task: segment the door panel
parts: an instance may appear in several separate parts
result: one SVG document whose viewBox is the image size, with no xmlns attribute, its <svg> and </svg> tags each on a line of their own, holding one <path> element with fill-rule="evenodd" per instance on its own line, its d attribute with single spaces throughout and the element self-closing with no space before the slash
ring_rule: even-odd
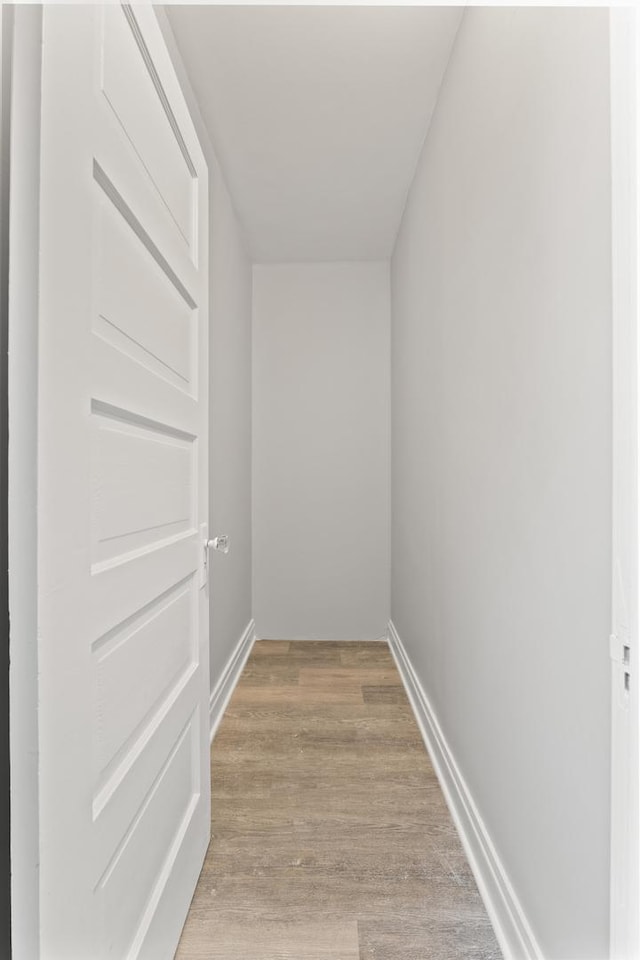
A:
<svg viewBox="0 0 640 960">
<path fill-rule="evenodd" d="M 176 848 L 183 843 L 199 800 L 198 758 L 198 713 L 196 709 L 182 730 L 120 842 L 115 847 L 97 886 L 96 894 L 103 927 L 101 939 L 112 957 L 127 957 L 148 900 L 162 874 L 165 864 L 170 864 Z"/>
<path fill-rule="evenodd" d="M 194 603 L 197 599 L 195 579 L 191 578 L 173 587 L 93 645 L 93 677 L 95 686 L 94 739 L 94 756 L 97 798 L 104 794 L 114 774 L 122 768 L 123 762 L 139 735 L 184 685 L 197 668 L 197 648 L 194 643 Z M 94 819 L 104 805 L 94 800 Z M 143 672 L 146 684 L 141 689 L 138 680 Z"/>
<path fill-rule="evenodd" d="M 102 91 L 135 149 L 144 167 L 171 215 L 185 243 L 192 249 L 194 236 L 193 209 L 193 195 L 197 179 L 188 151 L 181 141 L 172 113 L 162 102 L 161 83 L 153 66 L 149 69 L 140 53 L 140 38 L 135 36 L 135 22 L 131 31 L 115 7 L 105 10 L 102 76 Z"/>
<path fill-rule="evenodd" d="M 92 412 L 91 517 L 93 563 L 118 562 L 133 551 L 150 547 L 166 539 L 187 533 L 196 526 L 194 487 L 196 465 L 195 436 L 182 433 L 165 424 L 148 425 L 140 422 L 133 412 L 118 411 L 118 417 L 94 408 Z"/>
<path fill-rule="evenodd" d="M 136 360 L 156 375 L 165 379 L 174 386 L 193 394 L 196 378 L 194 345 L 197 334 L 197 313 L 177 289 L 145 245 L 117 211 L 106 202 L 100 216 L 98 243 L 98 274 L 99 280 L 96 331 L 115 348 Z"/>
<path fill-rule="evenodd" d="M 207 168 L 151 7 L 77 6 L 44 8 L 42 86 L 39 437 L 39 597 L 41 813 L 41 956 L 62 959 L 172 957 L 209 840 L 208 665 L 208 612 L 199 527 L 207 522 Z"/>
</svg>

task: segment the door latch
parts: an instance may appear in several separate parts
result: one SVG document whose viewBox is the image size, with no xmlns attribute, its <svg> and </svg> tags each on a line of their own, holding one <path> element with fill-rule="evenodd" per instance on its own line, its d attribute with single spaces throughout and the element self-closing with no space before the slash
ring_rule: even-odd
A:
<svg viewBox="0 0 640 960">
<path fill-rule="evenodd" d="M 623 676 L 623 686 L 625 694 L 630 693 L 631 669 L 631 648 L 629 643 L 623 640 L 613 633 L 610 637 L 610 659 L 621 668 Z"/>
</svg>

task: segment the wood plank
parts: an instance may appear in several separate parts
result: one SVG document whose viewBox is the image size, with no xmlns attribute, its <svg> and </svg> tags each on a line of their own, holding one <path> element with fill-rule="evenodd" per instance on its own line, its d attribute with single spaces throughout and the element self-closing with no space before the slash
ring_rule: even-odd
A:
<svg viewBox="0 0 640 960">
<path fill-rule="evenodd" d="M 391 653 L 387 644 L 377 643 L 370 643 L 366 644 L 345 644 L 339 652 L 340 659 L 342 666 L 365 666 L 369 667 L 382 666 L 395 670 L 395 664 Z"/>
<path fill-rule="evenodd" d="M 176 960 L 187 958 L 191 960 L 359 960 L 359 947 L 357 922 L 321 923 L 286 923 L 272 921 L 243 923 L 230 923 L 218 920 L 214 915 L 206 915 L 199 920 L 201 925 L 199 943 L 192 946 L 183 939 Z"/>
<path fill-rule="evenodd" d="M 393 667 L 369 667 L 363 665 L 356 668 L 352 667 L 303 667 L 299 669 L 299 682 L 301 686 L 320 688 L 325 688 L 329 686 L 358 684 L 379 686 L 384 685 L 397 686 L 399 681 L 397 670 Z"/>
<path fill-rule="evenodd" d="M 254 645 L 252 652 L 252 657 L 269 656 L 276 654 L 287 654 L 290 645 L 289 641 L 267 640 L 258 640 Z"/>
<path fill-rule="evenodd" d="M 241 703 L 248 704 L 274 703 L 278 704 L 289 703 L 293 704 L 326 703 L 363 703 L 362 689 L 359 684 L 355 683 L 350 686 L 338 688 L 325 687 L 318 689 L 301 688 L 297 685 L 257 685 L 239 684 L 232 698 L 232 702 L 236 704 Z"/>
<path fill-rule="evenodd" d="M 382 702 L 389 703 L 401 703 L 405 702 L 407 698 L 404 689 L 401 685 L 362 685 L 362 695 L 365 703 L 378 703 Z"/>
</svg>

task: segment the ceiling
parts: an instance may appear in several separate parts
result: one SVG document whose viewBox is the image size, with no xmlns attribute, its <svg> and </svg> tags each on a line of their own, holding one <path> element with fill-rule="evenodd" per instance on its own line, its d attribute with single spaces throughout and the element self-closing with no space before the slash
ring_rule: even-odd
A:
<svg viewBox="0 0 640 960">
<path fill-rule="evenodd" d="M 460 7 L 270 6 L 177 5 L 166 8 L 186 68 L 256 262 L 387 259 L 392 251 L 404 204 L 461 16 Z"/>
</svg>

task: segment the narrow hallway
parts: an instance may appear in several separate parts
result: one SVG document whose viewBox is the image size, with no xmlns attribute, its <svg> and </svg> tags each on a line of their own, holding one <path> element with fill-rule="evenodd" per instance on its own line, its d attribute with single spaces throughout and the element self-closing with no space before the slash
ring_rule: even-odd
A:
<svg viewBox="0 0 640 960">
<path fill-rule="evenodd" d="M 472 960 L 498 960 L 501 954 L 389 650 L 385 643 L 295 642 L 261 640 L 256 643 L 212 746 L 212 840 L 177 954 L 177 960 Z"/>
<path fill-rule="evenodd" d="M 13 960 L 595 960 L 640 960 L 640 646 L 640 149 L 640 21 L 631 9 L 368 3 L 10 3 L 0 18 L 0 160 L 5 442 L 5 698 L 7 915 Z"/>
</svg>

